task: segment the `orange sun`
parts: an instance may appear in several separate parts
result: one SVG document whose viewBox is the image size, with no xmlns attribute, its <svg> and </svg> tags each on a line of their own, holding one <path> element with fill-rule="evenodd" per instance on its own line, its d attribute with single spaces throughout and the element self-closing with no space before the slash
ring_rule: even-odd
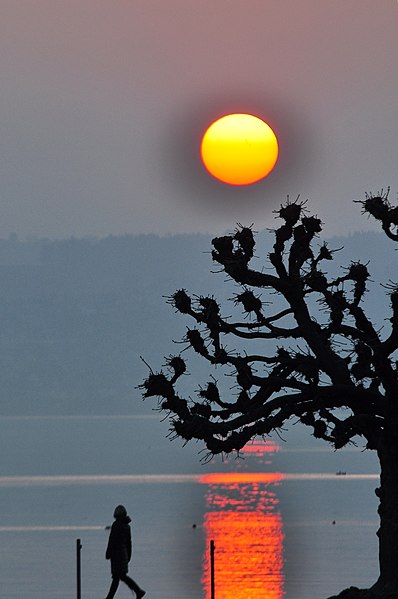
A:
<svg viewBox="0 0 398 599">
<path fill-rule="evenodd" d="M 267 176 L 275 166 L 278 156 L 278 142 L 276 136 L 271 127 L 258 117 L 248 114 L 237 113 L 224 116 L 212 123 L 206 131 L 201 141 L 201 155 L 204 165 L 210 174 L 225 183 L 233 185 L 248 185 L 256 182 Z"/>
</svg>

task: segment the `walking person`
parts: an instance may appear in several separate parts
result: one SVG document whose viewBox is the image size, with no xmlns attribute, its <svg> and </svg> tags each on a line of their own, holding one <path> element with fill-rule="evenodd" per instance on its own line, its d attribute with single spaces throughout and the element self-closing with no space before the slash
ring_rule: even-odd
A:
<svg viewBox="0 0 398 599">
<path fill-rule="evenodd" d="M 141 599 L 146 593 L 136 582 L 127 575 L 128 567 L 132 553 L 132 544 L 130 523 L 131 519 L 128 515 L 126 509 L 123 505 L 118 505 L 115 509 L 113 514 L 115 519 L 112 525 L 106 552 L 106 559 L 109 559 L 111 563 L 112 582 L 106 599 L 113 599 L 121 580 L 136 594 L 137 599 Z"/>
</svg>

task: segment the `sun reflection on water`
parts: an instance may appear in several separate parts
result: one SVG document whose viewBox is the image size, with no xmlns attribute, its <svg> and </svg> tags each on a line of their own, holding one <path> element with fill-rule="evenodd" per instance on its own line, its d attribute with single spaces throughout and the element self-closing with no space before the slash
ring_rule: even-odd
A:
<svg viewBox="0 0 398 599">
<path fill-rule="evenodd" d="M 278 473 L 248 472 L 243 471 L 204 475 L 200 480 L 208 486 L 206 494 L 206 510 L 204 525 L 208 549 L 211 539 L 215 544 L 215 599 L 281 599 L 283 595 L 283 537 L 281 516 L 278 509 L 278 500 L 273 489 L 284 476 Z M 211 599 L 211 586 L 210 555 L 205 551 L 202 583 L 205 591 L 205 599 Z M 251 445 L 248 454 L 259 456 L 277 449 L 264 444 L 262 448 L 258 443 L 255 448 Z"/>
</svg>

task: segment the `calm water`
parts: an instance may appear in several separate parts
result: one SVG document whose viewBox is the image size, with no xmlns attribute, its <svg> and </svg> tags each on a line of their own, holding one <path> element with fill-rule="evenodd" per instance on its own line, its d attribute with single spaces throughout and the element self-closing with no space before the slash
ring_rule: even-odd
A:
<svg viewBox="0 0 398 599">
<path fill-rule="evenodd" d="M 134 553 L 131 573 L 148 592 L 148 599 L 210 599 L 209 542 L 216 541 L 216 599 L 323 599 L 349 585 L 367 586 L 377 578 L 377 506 L 374 490 L 378 483 L 377 466 L 372 454 L 351 451 L 335 453 L 294 431 L 278 451 L 268 445 L 249 448 L 244 460 L 199 465 L 198 446 L 182 448 L 178 442 L 170 443 L 165 439 L 167 426 L 152 418 L 90 418 L 0 419 L 0 597 L 41 599 L 76 598 L 75 568 L 76 538 L 82 539 L 82 599 L 105 597 L 109 583 L 109 563 L 103 559 L 114 505 L 125 503 L 133 519 Z M 118 593 L 121 598 L 130 596 L 127 589 L 121 588 Z M 338 470 L 345 470 L 347 475 L 335 476 Z"/>
</svg>

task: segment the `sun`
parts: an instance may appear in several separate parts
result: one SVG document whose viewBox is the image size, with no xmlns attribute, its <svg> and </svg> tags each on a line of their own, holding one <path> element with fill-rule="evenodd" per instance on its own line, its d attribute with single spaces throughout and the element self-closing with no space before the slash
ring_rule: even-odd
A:
<svg viewBox="0 0 398 599">
<path fill-rule="evenodd" d="M 205 167 L 211 175 L 225 183 L 233 185 L 250 185 L 264 178 L 271 172 L 275 165 L 278 157 L 278 142 L 275 134 L 269 125 L 260 118 L 250 114 L 237 113 L 226 115 L 213 122 L 208 128 L 202 138 L 200 151 L 202 160 Z"/>
</svg>

